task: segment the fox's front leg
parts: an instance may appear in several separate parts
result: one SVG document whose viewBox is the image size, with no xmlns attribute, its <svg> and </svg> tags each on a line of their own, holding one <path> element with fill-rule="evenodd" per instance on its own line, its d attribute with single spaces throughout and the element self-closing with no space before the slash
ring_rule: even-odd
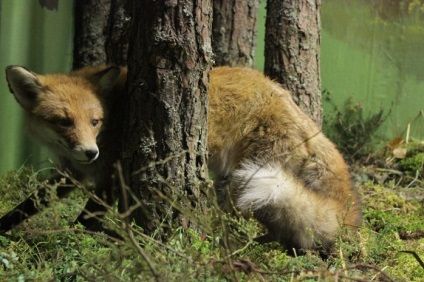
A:
<svg viewBox="0 0 424 282">
<path fill-rule="evenodd" d="M 104 182 L 96 183 L 95 198 L 91 197 L 90 198 L 81 214 L 80 214 L 75 222 L 80 223 L 88 229 L 94 231 L 106 231 L 102 226 L 101 220 L 104 216 L 110 206 L 114 204 L 116 200 L 115 194 L 113 190 L 113 185 L 111 185 L 111 179 L 108 183 Z"/>
</svg>

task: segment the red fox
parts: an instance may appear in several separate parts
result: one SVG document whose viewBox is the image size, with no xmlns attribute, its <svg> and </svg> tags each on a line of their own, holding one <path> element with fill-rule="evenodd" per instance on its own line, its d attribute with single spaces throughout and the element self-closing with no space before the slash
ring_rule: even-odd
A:
<svg viewBox="0 0 424 282">
<path fill-rule="evenodd" d="M 82 181 L 88 178 L 95 182 L 95 194 L 109 205 L 115 201 L 115 196 L 112 184 L 113 165 L 118 158 L 122 125 L 118 116 L 121 112 L 120 108 L 120 93 L 125 90 L 126 76 L 126 70 L 117 67 L 99 68 L 89 67 L 67 74 L 38 75 L 20 66 L 8 66 L 5 71 L 10 90 L 25 112 L 27 129 L 32 136 L 43 145 L 47 146 L 58 159 L 58 169 L 68 174 L 78 181 Z M 43 199 L 46 189 L 42 189 L 0 219 L 0 231 L 5 232 L 29 217 L 38 212 L 38 203 L 41 199 L 41 204 L 49 204 Z M 93 230 L 101 230 L 101 225 L 90 213 L 105 211 L 105 207 L 93 199 L 89 199 L 83 212 L 76 220 Z M 57 192 L 59 197 L 64 197 L 76 187 L 68 184 L 59 186 Z M 62 175 L 54 175 L 50 181 L 55 182 L 60 179 Z"/>
<path fill-rule="evenodd" d="M 210 73 L 208 133 L 209 168 L 215 176 L 214 185 L 220 206 L 230 213 L 234 208 L 246 216 L 252 215 L 267 228 L 268 234 L 262 239 L 281 241 L 287 248 L 308 249 L 331 246 L 342 226 L 356 227 L 360 224 L 361 214 L 360 198 L 352 183 L 348 169 L 340 153 L 315 124 L 293 101 L 289 92 L 257 71 L 247 68 L 216 67 Z M 109 67 L 87 68 L 65 75 L 39 75 L 17 66 L 9 66 L 6 71 L 11 92 L 26 112 L 29 131 L 37 139 L 50 148 L 57 155 L 61 169 L 67 171 L 79 180 L 88 177 L 94 178 L 97 195 L 109 203 L 114 201 L 112 184 L 113 164 L 119 157 L 121 129 L 120 123 L 120 93 L 125 92 L 126 68 Z M 6 231 L 23 220 L 20 212 L 20 216 L 5 216 L 0 221 L 0 230 Z M 91 199 L 86 208 L 86 214 L 103 208 Z M 14 210 L 24 209 L 23 213 L 31 215 L 31 209 L 22 204 Z M 77 219 L 89 226 L 94 223 L 86 221 L 85 212 Z"/>
</svg>

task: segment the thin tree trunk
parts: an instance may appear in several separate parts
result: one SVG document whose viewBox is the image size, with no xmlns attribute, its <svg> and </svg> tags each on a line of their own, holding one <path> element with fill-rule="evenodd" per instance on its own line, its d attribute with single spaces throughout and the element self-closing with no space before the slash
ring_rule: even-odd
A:
<svg viewBox="0 0 424 282">
<path fill-rule="evenodd" d="M 259 0 L 213 0 L 213 24 L 212 45 L 215 57 L 215 65 L 241 66 L 253 66 L 254 64 L 257 26 L 256 22 Z"/>
<path fill-rule="evenodd" d="M 148 233 L 156 231 L 160 237 L 173 223 L 177 213 L 175 209 L 171 209 L 171 204 L 186 207 L 201 202 L 199 186 L 207 177 L 206 157 L 208 72 L 211 64 L 211 9 L 210 0 L 179 1 L 149 0 L 138 1 L 134 0 L 132 4 L 132 26 L 130 32 L 129 56 L 128 93 L 125 117 L 122 124 L 125 132 L 123 139 L 123 171 L 130 173 L 129 182 L 132 191 L 140 200 L 143 206 L 133 214 L 134 220 Z"/>
<path fill-rule="evenodd" d="M 268 0 L 267 5 L 266 30 L 265 41 L 265 73 L 272 78 L 279 82 L 285 87 L 293 93 L 295 100 L 302 110 L 308 114 L 320 126 L 322 117 L 320 74 L 320 61 L 319 57 L 320 43 L 320 0 L 300 0 L 296 1 L 288 0 Z"/>
<path fill-rule="evenodd" d="M 75 24 L 74 47 L 74 69 L 89 65 L 112 64 L 122 66 L 127 64 L 128 40 L 128 35 L 130 18 L 126 9 L 127 0 L 90 0 L 86 1 L 75 1 Z"/>
<path fill-rule="evenodd" d="M 126 5 L 128 5 L 128 0 L 111 0 L 109 16 L 106 31 L 105 50 L 108 64 L 112 64 L 120 66 L 128 65 L 127 64 L 128 42 L 129 38 L 130 16 L 128 13 Z"/>
<path fill-rule="evenodd" d="M 75 1 L 75 23 L 73 68 L 76 69 L 89 65 L 98 65 L 106 62 L 105 41 L 105 30 L 110 10 L 110 0 L 87 0 L 83 1 Z"/>
</svg>

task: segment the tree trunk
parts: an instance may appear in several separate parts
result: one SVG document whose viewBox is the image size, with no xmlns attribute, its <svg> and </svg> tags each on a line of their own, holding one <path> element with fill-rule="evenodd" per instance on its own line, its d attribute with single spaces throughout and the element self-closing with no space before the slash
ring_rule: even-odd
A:
<svg viewBox="0 0 424 282">
<path fill-rule="evenodd" d="M 128 183 L 133 193 L 142 203 L 142 207 L 133 213 L 134 221 L 148 233 L 155 231 L 161 238 L 167 228 L 171 228 L 178 212 L 170 207 L 192 205 L 200 202 L 199 184 L 207 179 L 206 153 L 208 72 L 211 64 L 211 9 L 210 0 L 179 1 L 149 0 L 140 1 L 134 0 L 132 4 L 132 25 L 130 30 L 128 88 L 125 117 L 122 123 L 124 128 L 122 155 L 123 172 L 130 173 Z"/>
<path fill-rule="evenodd" d="M 301 0 L 297 1 L 287 0 L 268 0 L 267 5 L 266 30 L 265 41 L 265 73 L 272 78 L 279 82 L 285 87 L 293 93 L 296 102 L 317 124 L 321 124 L 322 115 L 319 60 L 320 34 L 320 0 Z"/>
<path fill-rule="evenodd" d="M 74 48 L 74 69 L 89 65 L 112 64 L 122 66 L 127 64 L 128 38 L 128 34 L 130 18 L 126 9 L 127 0 L 92 0 L 88 1 L 75 1 L 75 25 Z"/>
<path fill-rule="evenodd" d="M 128 42 L 129 38 L 129 33 L 130 19 L 129 12 L 126 6 L 128 4 L 128 0 L 111 0 L 108 22 L 106 29 L 105 51 L 106 53 L 107 63 L 116 65 L 121 66 L 127 65 Z"/>
<path fill-rule="evenodd" d="M 213 35 L 212 46 L 215 57 L 215 65 L 242 66 L 248 66 L 252 67 L 254 64 L 257 26 L 256 25 L 257 11 L 260 0 L 213 0 Z"/>
<path fill-rule="evenodd" d="M 105 30 L 110 10 L 110 0 L 88 0 L 84 1 L 75 1 L 75 23 L 73 68 L 76 69 L 90 65 L 98 65 L 106 62 L 105 41 Z"/>
</svg>

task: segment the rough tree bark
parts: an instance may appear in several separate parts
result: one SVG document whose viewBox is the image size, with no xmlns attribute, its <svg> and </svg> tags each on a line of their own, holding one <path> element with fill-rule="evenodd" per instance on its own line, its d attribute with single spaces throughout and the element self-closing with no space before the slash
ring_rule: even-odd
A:
<svg viewBox="0 0 424 282">
<path fill-rule="evenodd" d="M 108 22 L 106 27 L 105 36 L 106 37 L 105 44 L 106 59 L 108 64 L 114 64 L 120 66 L 127 65 L 127 61 L 128 45 L 129 35 L 130 17 L 128 13 L 127 4 L 128 6 L 128 0 L 111 0 Z"/>
<path fill-rule="evenodd" d="M 215 65 L 242 66 L 253 66 L 254 64 L 257 26 L 256 22 L 259 0 L 213 0 L 213 12 L 212 45 L 215 57 Z"/>
<path fill-rule="evenodd" d="M 296 1 L 288 0 L 267 0 L 267 9 L 265 43 L 265 73 L 272 78 L 279 82 L 285 87 L 293 93 L 295 100 L 300 107 L 305 112 L 320 126 L 322 117 L 319 50 L 320 46 L 320 0 L 300 0 Z"/>
<path fill-rule="evenodd" d="M 125 133 L 122 151 L 123 172 L 131 172 L 128 181 L 132 191 L 144 206 L 133 213 L 133 219 L 149 233 L 157 230 L 160 237 L 173 223 L 177 212 L 170 208 L 170 201 L 175 205 L 194 205 L 202 202 L 198 185 L 207 178 L 206 154 L 208 73 L 211 63 L 211 9 L 210 0 L 182 0 L 178 1 L 152 0 L 136 1 L 132 2 L 132 25 L 130 30 L 128 88 L 128 93 L 125 117 L 122 123 Z M 163 193 L 170 199 L 164 200 Z M 158 232 L 159 227 L 164 228 Z"/>
<path fill-rule="evenodd" d="M 127 65 L 128 33 L 130 19 L 125 8 L 127 0 L 88 0 L 86 1 L 75 1 L 75 22 L 74 51 L 73 68 L 76 69 L 84 66 L 106 64 Z"/>
<path fill-rule="evenodd" d="M 106 62 L 105 41 L 104 31 L 107 24 L 108 17 L 110 10 L 110 0 L 88 0 L 84 1 L 75 1 L 75 26 L 74 41 L 73 64 L 73 68 L 76 69 L 89 65 L 98 65 Z"/>
</svg>

